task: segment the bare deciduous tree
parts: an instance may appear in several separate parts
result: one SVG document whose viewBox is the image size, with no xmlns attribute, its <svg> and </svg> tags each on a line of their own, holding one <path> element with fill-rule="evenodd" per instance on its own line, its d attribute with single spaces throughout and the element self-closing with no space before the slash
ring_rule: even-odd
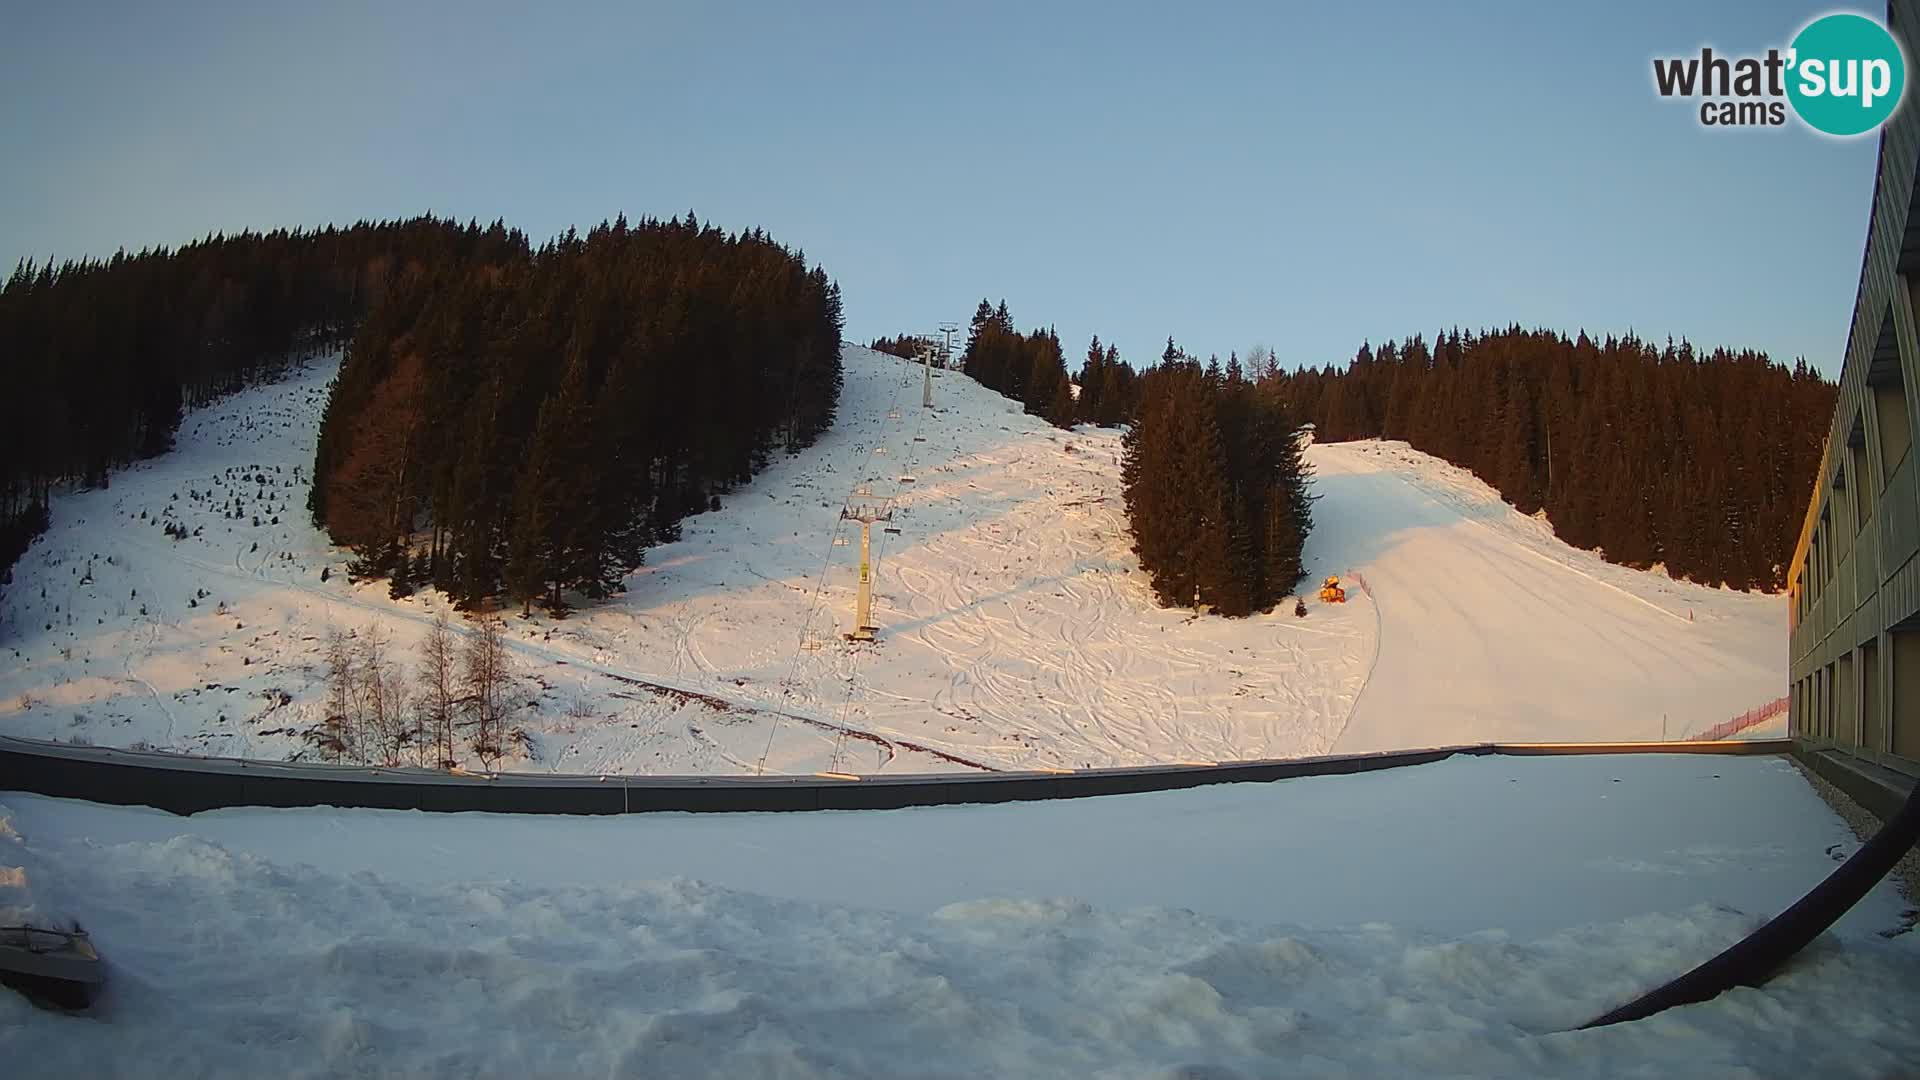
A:
<svg viewBox="0 0 1920 1080">
<path fill-rule="evenodd" d="M 467 710 L 473 730 L 473 749 L 489 772 L 496 767 L 504 748 L 504 724 L 507 712 L 506 697 L 509 676 L 504 623 L 497 617 L 482 617 L 474 633 L 468 636 L 463 648 L 463 669 Z"/>
<path fill-rule="evenodd" d="M 361 644 L 359 685 L 365 734 L 362 740 L 362 759 L 376 756 L 383 764 L 394 766 L 400 763 L 408 733 L 403 675 L 388 654 L 389 639 L 376 624 L 369 628 Z"/>
<path fill-rule="evenodd" d="M 1272 350 L 1262 344 L 1256 344 L 1247 351 L 1245 365 L 1247 376 L 1254 381 L 1259 382 L 1272 378 L 1277 372 L 1277 360 Z"/>
<path fill-rule="evenodd" d="M 449 770 L 455 765 L 453 738 L 454 723 L 460 700 L 458 644 L 445 613 L 437 615 L 422 643 L 418 679 L 420 725 L 425 736 L 422 742 L 432 744 L 433 766 Z"/>
<path fill-rule="evenodd" d="M 354 757 L 358 698 L 356 687 L 356 657 L 350 635 L 336 627 L 329 630 L 325 641 L 324 654 L 327 671 L 328 697 L 323 725 L 325 732 L 320 744 L 323 755 L 335 761 Z"/>
</svg>

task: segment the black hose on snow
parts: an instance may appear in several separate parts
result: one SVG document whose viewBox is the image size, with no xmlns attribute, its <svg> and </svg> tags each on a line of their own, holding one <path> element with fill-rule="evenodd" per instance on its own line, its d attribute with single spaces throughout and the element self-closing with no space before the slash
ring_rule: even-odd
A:
<svg viewBox="0 0 1920 1080">
<path fill-rule="evenodd" d="M 1901 810 L 1848 860 L 1798 902 L 1740 942 L 1678 978 L 1582 1026 L 1581 1030 L 1646 1018 L 1671 1007 L 1706 1001 L 1737 985 L 1758 986 L 1770 979 L 1801 949 L 1829 927 L 1878 883 L 1920 838 L 1920 784 L 1916 786 Z"/>
</svg>

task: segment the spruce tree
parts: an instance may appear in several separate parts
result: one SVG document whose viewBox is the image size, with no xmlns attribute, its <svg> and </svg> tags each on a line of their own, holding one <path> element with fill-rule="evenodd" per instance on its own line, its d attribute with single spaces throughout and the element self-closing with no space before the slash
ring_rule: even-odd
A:
<svg viewBox="0 0 1920 1080">
<path fill-rule="evenodd" d="M 1106 350 L 1102 347 L 1098 334 L 1093 334 L 1078 379 L 1080 391 L 1076 406 L 1077 418 L 1082 422 L 1097 424 L 1101 422 L 1101 402 L 1106 389 Z"/>
</svg>

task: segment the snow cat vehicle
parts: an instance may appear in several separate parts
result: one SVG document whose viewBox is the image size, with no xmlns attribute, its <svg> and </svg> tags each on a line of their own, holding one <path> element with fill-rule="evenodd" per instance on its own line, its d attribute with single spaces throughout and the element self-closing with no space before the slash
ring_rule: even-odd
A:
<svg viewBox="0 0 1920 1080">
<path fill-rule="evenodd" d="M 41 1007 L 77 1012 L 91 1005 L 105 986 L 105 967 L 84 929 L 58 930 L 29 926 L 0 926 L 0 984 L 13 988 Z"/>
<path fill-rule="evenodd" d="M 1346 599 L 1346 590 L 1341 586 L 1339 576 L 1328 576 L 1319 594 L 1320 601 L 1327 603 L 1344 603 Z"/>
</svg>

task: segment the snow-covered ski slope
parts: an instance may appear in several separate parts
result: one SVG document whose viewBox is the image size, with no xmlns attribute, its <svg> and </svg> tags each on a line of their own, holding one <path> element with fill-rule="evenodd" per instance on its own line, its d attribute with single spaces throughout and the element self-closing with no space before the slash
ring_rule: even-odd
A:
<svg viewBox="0 0 1920 1080">
<path fill-rule="evenodd" d="M 1356 752 L 1486 741 L 1611 741 L 1679 739 L 1785 693 L 1787 611 L 1784 598 L 1707 588 L 1605 563 L 1598 555 L 1562 544 L 1543 520 L 1521 515 L 1472 474 L 1396 442 L 1369 441 L 1313 447 L 1317 494 L 1314 540 L 1323 568 L 1340 563 L 1359 569 L 1380 621 L 1379 657 L 1336 750 Z M 1747 733 L 1783 735 L 1779 725 Z"/>
<path fill-rule="evenodd" d="M 1128 541 L 1120 493 L 1118 432 L 1054 430 L 958 373 L 935 373 L 936 409 L 921 409 L 921 369 L 887 355 L 849 346 L 837 423 L 815 446 L 775 464 L 647 557 L 623 596 L 560 621 L 509 616 L 523 745 L 506 768 L 590 773 L 888 772 L 1074 767 L 1275 757 L 1499 739 L 1641 739 L 1694 732 L 1776 696 L 1784 682 L 1784 604 L 1607 566 L 1515 513 L 1471 476 L 1393 443 L 1316 446 L 1310 452 L 1321 496 L 1307 555 L 1312 576 L 1360 571 L 1351 603 L 1230 621 L 1155 608 Z M 115 474 L 110 489 L 57 497 L 52 530 L 21 560 L 0 612 L 0 732 L 271 759 L 307 753 L 323 695 L 320 647 L 327 630 L 383 631 L 405 662 L 442 599 L 389 600 L 385 583 L 348 583 L 344 556 L 304 520 L 308 473 L 330 362 L 190 414 L 173 453 Z M 839 517 L 847 501 L 886 505 L 894 520 L 874 527 L 876 645 L 847 645 L 857 579 L 859 527 Z M 181 523 L 192 536 L 173 541 L 157 522 Z"/>
</svg>

